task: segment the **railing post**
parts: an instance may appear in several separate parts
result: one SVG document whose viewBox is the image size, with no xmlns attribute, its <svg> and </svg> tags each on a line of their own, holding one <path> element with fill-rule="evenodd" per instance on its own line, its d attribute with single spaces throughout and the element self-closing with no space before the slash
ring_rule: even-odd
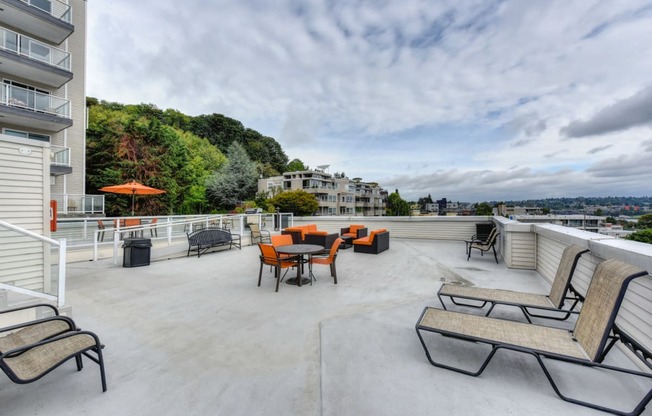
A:
<svg viewBox="0 0 652 416">
<path fill-rule="evenodd" d="M 100 230 L 99 229 L 94 231 L 93 246 L 93 255 L 92 259 L 93 261 L 97 261 L 98 251 L 98 242 Z"/>
<path fill-rule="evenodd" d="M 166 229 L 168 245 L 171 245 L 172 241 L 172 224 L 171 226 L 172 219 L 169 217 L 167 217 L 166 222 Z"/>
<path fill-rule="evenodd" d="M 66 239 L 59 239 L 59 255 L 58 274 L 59 272 L 58 280 L 58 293 L 57 306 L 62 307 L 65 303 L 66 277 Z"/>
<path fill-rule="evenodd" d="M 116 220 L 116 231 L 113 236 L 114 237 L 113 246 L 113 261 L 114 265 L 118 265 L 118 247 L 121 235 L 122 235 L 120 229 L 120 223 L 119 218 L 117 222 Z"/>
</svg>

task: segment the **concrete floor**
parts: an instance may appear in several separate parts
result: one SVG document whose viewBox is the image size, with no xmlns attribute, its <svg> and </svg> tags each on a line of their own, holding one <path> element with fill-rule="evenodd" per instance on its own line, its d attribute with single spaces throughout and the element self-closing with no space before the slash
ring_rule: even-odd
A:
<svg viewBox="0 0 652 416">
<path fill-rule="evenodd" d="M 377 256 L 341 250 L 337 260 L 338 284 L 334 285 L 327 266 L 315 265 L 316 284 L 299 288 L 282 283 L 277 294 L 271 272 L 264 268 L 262 287 L 256 287 L 259 265 L 257 246 L 252 246 L 196 257 L 154 261 L 150 266 L 134 268 L 113 267 L 112 260 L 69 263 L 67 301 L 79 326 L 97 333 L 105 346 L 108 392 L 102 393 L 97 365 L 87 362 L 82 373 L 77 373 L 72 360 L 33 384 L 17 385 L 0 377 L 0 414 L 9 416 L 38 415 L 340 415 L 593 415 L 602 413 L 564 402 L 555 395 L 533 357 L 502 351 L 481 377 L 475 378 L 430 366 L 413 328 L 424 306 L 440 306 L 435 294 L 442 282 L 461 281 L 482 286 L 547 293 L 550 286 L 534 271 L 510 270 L 490 256 L 476 256 L 467 263 L 462 242 L 392 239 L 390 250 Z M 452 359 L 469 360 L 477 357 L 477 345 L 434 337 L 427 342 Z M 602 385 L 589 390 L 588 395 L 618 399 L 621 389 Z M 571 380 L 577 369 L 557 365 L 561 379 Z M 502 309 L 495 315 L 521 319 L 515 311 Z M 609 359 L 626 360 L 618 350 Z M 572 381 L 573 386 L 585 384 Z"/>
</svg>

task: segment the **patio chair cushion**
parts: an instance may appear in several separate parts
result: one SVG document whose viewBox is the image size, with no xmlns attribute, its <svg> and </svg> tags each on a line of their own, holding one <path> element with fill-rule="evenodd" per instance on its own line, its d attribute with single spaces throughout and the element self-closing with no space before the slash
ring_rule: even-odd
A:
<svg viewBox="0 0 652 416">
<path fill-rule="evenodd" d="M 368 245 L 372 245 L 375 237 L 379 234 L 383 233 L 388 231 L 384 228 L 374 230 L 370 232 L 370 233 L 367 237 L 363 237 L 355 240 L 353 240 L 353 244 Z"/>
<path fill-rule="evenodd" d="M 351 237 L 354 239 L 361 238 L 367 236 L 367 229 L 364 225 L 358 224 L 351 224 L 349 227 L 341 229 L 340 234 L 343 237 Z"/>
</svg>

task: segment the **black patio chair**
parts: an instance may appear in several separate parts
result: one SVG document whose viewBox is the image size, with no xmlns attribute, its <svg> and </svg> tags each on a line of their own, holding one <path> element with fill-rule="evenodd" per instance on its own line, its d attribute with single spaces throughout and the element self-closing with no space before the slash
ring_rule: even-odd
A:
<svg viewBox="0 0 652 416">
<path fill-rule="evenodd" d="M 467 257 L 467 261 L 470 259 L 472 250 L 476 249 L 480 251 L 482 256 L 486 252 L 493 249 L 493 253 L 495 258 L 496 263 L 498 263 L 497 254 L 495 247 L 498 237 L 500 234 L 499 232 L 495 232 L 486 242 L 471 242 L 468 246 Z"/>
</svg>

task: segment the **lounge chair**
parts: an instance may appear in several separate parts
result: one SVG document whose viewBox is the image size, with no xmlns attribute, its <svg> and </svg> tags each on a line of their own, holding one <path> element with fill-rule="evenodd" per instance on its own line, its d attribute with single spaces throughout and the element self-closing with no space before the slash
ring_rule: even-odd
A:
<svg viewBox="0 0 652 416">
<path fill-rule="evenodd" d="M 38 311 L 45 308 L 51 316 L 43 317 L 26 321 L 18 322 L 10 326 L 0 328 L 0 353 L 8 351 L 44 340 L 61 334 L 67 332 L 76 330 L 76 326 L 72 319 L 65 316 L 60 316 L 58 310 L 53 305 L 47 304 L 34 304 L 0 311 L 0 315 L 21 314 L 31 309 L 36 317 Z"/>
<path fill-rule="evenodd" d="M 22 322 L 11 326 L 0 329 L 0 368 L 8 376 L 10 380 L 18 384 L 25 384 L 38 380 L 68 360 L 75 358 L 78 371 L 83 368 L 82 355 L 99 364 L 103 392 L 107 390 L 102 350 L 102 346 L 97 336 L 90 331 L 79 331 L 72 319 L 58 314 L 58 310 L 53 305 L 43 304 L 32 305 L 5 310 L 0 313 L 4 314 L 45 307 L 53 309 L 54 316 Z"/>
<path fill-rule="evenodd" d="M 491 230 L 486 236 L 486 238 L 479 238 L 482 236 L 479 234 L 474 234 L 471 238 L 470 240 L 465 240 L 466 249 L 465 253 L 468 254 L 469 250 L 469 246 L 472 244 L 488 244 L 489 242 L 493 237 L 496 232 L 497 234 L 497 228 L 494 226 Z"/>
<path fill-rule="evenodd" d="M 583 296 L 579 294 L 571 284 L 571 279 L 580 257 L 589 250 L 576 245 L 570 245 L 563 252 L 549 295 L 520 292 L 498 289 L 481 288 L 451 284 L 443 284 L 437 294 L 444 309 L 447 309 L 443 298 L 449 298 L 454 305 L 462 306 L 484 308 L 488 302 L 491 306 L 484 316 L 489 316 L 496 305 L 507 305 L 519 307 L 529 322 L 531 322 L 530 316 L 549 319 L 566 320 L 571 314 L 576 313 L 575 308 L 579 302 L 583 300 Z M 530 309 L 564 312 L 563 316 L 553 315 L 542 315 L 530 313 Z M 455 299 L 462 299 L 476 301 L 476 303 L 464 303 Z M 569 307 L 564 309 L 567 300 L 571 301 Z M 573 296 L 569 297 L 569 290 Z"/>
<path fill-rule="evenodd" d="M 543 359 L 601 369 L 601 373 L 611 371 L 636 377 L 642 383 L 643 378 L 652 383 L 652 373 L 628 369 L 602 363 L 606 355 L 618 340 L 635 353 L 643 363 L 652 369 L 652 353 L 648 351 L 614 322 L 630 281 L 648 273 L 633 266 L 612 259 L 600 263 L 596 268 L 575 327 L 572 331 L 549 327 L 426 307 L 416 323 L 416 331 L 427 358 L 432 365 L 472 376 L 480 375 L 498 350 L 505 349 L 530 354 L 536 358 L 556 394 L 563 400 L 595 409 L 623 415 L 639 415 L 652 398 L 652 387 L 630 413 L 563 395 Z M 488 344 L 492 349 L 477 370 L 470 370 L 434 361 L 422 335 L 422 331 L 439 334 L 449 338 L 455 338 L 475 344 Z M 444 350 L 432 347 L 433 352 Z M 624 382 L 618 377 L 618 384 Z"/>
<path fill-rule="evenodd" d="M 486 242 L 472 242 L 469 244 L 467 244 L 467 261 L 470 259 L 472 250 L 476 249 L 480 251 L 482 256 L 486 252 L 493 249 L 493 253 L 495 258 L 496 263 L 498 263 L 497 254 L 495 247 L 498 237 L 500 234 L 499 232 L 495 232 Z"/>
<path fill-rule="evenodd" d="M 107 391 L 106 379 L 102 354 L 102 345 L 96 335 L 88 331 L 70 331 L 38 342 L 11 349 L 0 353 L 0 367 L 11 380 L 18 384 L 26 384 L 38 380 L 70 359 L 75 358 L 78 371 L 83 370 L 82 355 L 99 364 L 103 392 Z M 91 355 L 91 351 L 95 356 Z"/>
<path fill-rule="evenodd" d="M 250 229 L 251 233 L 251 245 L 261 243 L 271 244 L 271 233 L 267 230 L 261 230 L 258 224 L 254 223 L 249 223 L 248 225 Z"/>
</svg>

